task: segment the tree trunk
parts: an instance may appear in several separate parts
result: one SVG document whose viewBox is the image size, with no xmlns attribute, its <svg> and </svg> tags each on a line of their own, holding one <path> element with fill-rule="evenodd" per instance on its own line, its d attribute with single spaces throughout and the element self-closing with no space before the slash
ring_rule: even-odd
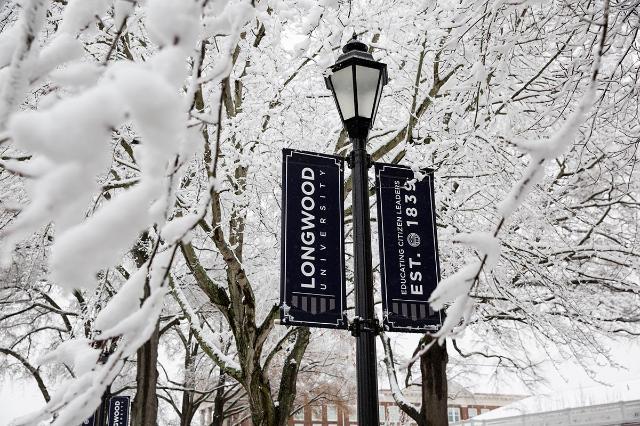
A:
<svg viewBox="0 0 640 426">
<path fill-rule="evenodd" d="M 448 391 L 446 369 L 448 358 L 446 347 L 446 343 L 441 346 L 436 343 L 420 358 L 420 364 L 422 379 L 422 402 L 421 413 L 425 421 L 424 426 L 448 426 L 448 414 L 447 410 L 448 396 Z M 425 344 L 429 344 L 432 338 L 426 335 L 422 342 Z"/>
<path fill-rule="evenodd" d="M 190 395 L 187 400 L 183 399 L 180 423 L 181 426 L 189 426 L 192 424 L 194 413 L 195 415 L 194 408 Z M 183 394 L 183 398 L 187 397 L 186 392 Z"/>
<path fill-rule="evenodd" d="M 278 393 L 278 405 L 276 408 L 276 426 L 286 426 L 288 423 L 289 415 L 293 406 L 297 392 L 297 382 L 300 364 L 310 340 L 310 330 L 306 327 L 297 327 L 296 340 L 292 350 L 287 356 L 285 360 L 281 376 L 281 380 Z"/>
<path fill-rule="evenodd" d="M 158 399 L 156 389 L 158 376 L 157 367 L 157 360 L 159 336 L 159 328 L 157 324 L 156 327 L 150 339 L 141 347 L 137 350 L 137 373 L 136 375 L 137 387 L 136 395 L 132 405 L 132 426 L 157 426 Z"/>
<path fill-rule="evenodd" d="M 157 363 L 159 336 L 159 323 L 157 323 L 154 331 L 148 341 L 137 350 L 137 367 L 136 378 L 137 388 L 132 407 L 131 426 L 157 426 L 158 399 L 156 389 L 158 376 L 157 367 Z M 147 249 L 150 239 L 148 233 L 144 232 L 132 250 L 133 255 L 138 268 L 142 267 L 149 257 Z M 150 289 L 147 282 L 145 283 L 144 296 L 142 301 L 150 296 Z"/>
<path fill-rule="evenodd" d="M 262 370 L 259 366 L 255 366 L 250 385 L 247 390 L 248 395 L 252 421 L 254 426 L 275 426 L 275 407 L 273 402 L 269 380 L 264 375 Z"/>
<path fill-rule="evenodd" d="M 181 414 L 180 419 L 180 426 L 190 426 L 195 412 L 193 401 L 193 391 L 189 390 L 184 390 L 182 394 Z"/>
<path fill-rule="evenodd" d="M 190 328 L 187 340 L 183 340 L 185 351 L 184 369 L 185 375 L 183 384 L 182 401 L 180 415 L 180 426 L 190 426 L 194 415 L 197 408 L 194 404 L 194 397 L 195 383 L 194 376 L 195 372 L 193 363 L 198 353 L 198 344 L 196 343 L 192 346 L 193 332 Z M 181 339 L 183 335 L 180 333 Z"/>
<path fill-rule="evenodd" d="M 222 426 L 224 419 L 225 388 L 224 385 L 226 381 L 226 375 L 221 372 L 217 384 L 218 388 L 214 399 L 213 408 L 213 417 L 210 426 Z"/>
</svg>

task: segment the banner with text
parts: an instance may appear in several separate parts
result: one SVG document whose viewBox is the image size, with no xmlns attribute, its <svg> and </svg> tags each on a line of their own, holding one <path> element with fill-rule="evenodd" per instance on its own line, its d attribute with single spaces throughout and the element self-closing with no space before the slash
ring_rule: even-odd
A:
<svg viewBox="0 0 640 426">
<path fill-rule="evenodd" d="M 84 420 L 81 426 L 95 426 L 95 413 L 88 418 L 89 419 Z"/>
<path fill-rule="evenodd" d="M 343 158 L 335 156 L 309 152 L 283 149 L 282 217 L 281 282 L 280 300 L 281 322 L 288 325 L 303 325 L 330 328 L 348 328 L 345 314 L 346 304 L 344 265 L 343 200 Z"/>
<path fill-rule="evenodd" d="M 432 310 L 427 301 L 431 293 L 436 287 L 440 277 L 435 219 L 433 179 L 433 172 L 429 170 L 420 171 L 426 176 L 421 180 L 416 179 L 411 168 L 391 164 L 375 163 L 375 174 L 376 180 L 380 260 L 384 328 L 389 331 L 418 332 L 432 331 L 440 327 L 442 319 L 440 313 Z"/>
<path fill-rule="evenodd" d="M 108 425 L 111 426 L 129 426 L 130 396 L 114 396 L 110 398 L 109 404 Z"/>
</svg>

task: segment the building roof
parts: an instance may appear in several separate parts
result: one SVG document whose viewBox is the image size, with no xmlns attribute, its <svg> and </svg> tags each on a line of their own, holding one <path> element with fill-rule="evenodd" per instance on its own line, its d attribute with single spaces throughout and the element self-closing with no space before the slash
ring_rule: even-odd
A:
<svg viewBox="0 0 640 426">
<path fill-rule="evenodd" d="M 450 405 L 455 405 L 466 406 L 473 405 L 496 406 L 503 406 L 517 400 L 524 399 L 526 395 L 499 394 L 489 393 L 475 393 L 457 382 L 453 381 L 448 381 L 448 400 Z M 421 401 L 421 387 L 417 386 L 411 386 L 402 390 L 403 394 L 410 403 L 419 405 Z M 380 402 L 386 402 L 393 403 L 393 397 L 391 389 L 380 389 Z"/>
<path fill-rule="evenodd" d="M 557 411 L 574 409 L 609 404 L 636 401 L 640 401 L 640 380 L 609 386 L 600 385 L 588 387 L 584 387 L 552 392 L 545 394 L 531 396 L 473 418 L 474 422 L 479 421 L 508 418 Z"/>
</svg>

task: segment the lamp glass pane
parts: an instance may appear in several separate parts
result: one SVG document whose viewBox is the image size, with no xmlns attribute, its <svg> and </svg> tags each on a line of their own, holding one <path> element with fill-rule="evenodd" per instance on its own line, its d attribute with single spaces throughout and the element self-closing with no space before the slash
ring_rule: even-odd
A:
<svg viewBox="0 0 640 426">
<path fill-rule="evenodd" d="M 368 118 L 372 118 L 373 113 L 376 90 L 378 83 L 380 71 L 379 69 L 356 65 L 356 75 L 358 102 L 358 109 L 357 113 L 359 117 Z"/>
<path fill-rule="evenodd" d="M 383 88 L 383 83 L 382 78 L 379 78 L 378 87 L 379 85 L 378 90 L 376 100 L 375 99 L 374 112 L 372 118 L 372 124 L 375 119 L 379 105 Z"/>
<path fill-rule="evenodd" d="M 352 70 L 353 66 L 348 66 L 335 72 L 330 77 L 333 88 L 334 94 L 342 115 L 342 119 L 345 120 L 355 117 L 354 92 Z"/>
</svg>

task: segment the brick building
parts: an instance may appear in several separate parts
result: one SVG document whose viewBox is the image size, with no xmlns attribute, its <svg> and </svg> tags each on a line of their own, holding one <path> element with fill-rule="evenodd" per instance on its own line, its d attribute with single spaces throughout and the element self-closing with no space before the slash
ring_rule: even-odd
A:
<svg viewBox="0 0 640 426">
<path fill-rule="evenodd" d="M 452 423 L 468 419 L 523 398 L 519 395 L 510 395 L 479 393 L 472 393 L 466 389 L 454 383 L 449 383 L 449 405 L 448 410 L 449 422 Z M 355 401 L 326 401 L 321 404 L 308 404 L 292 416 L 289 422 L 289 426 L 353 426 L 358 425 Z M 390 389 L 381 389 L 379 395 L 379 402 L 380 424 L 387 426 L 415 426 L 416 424 L 398 408 L 394 401 Z M 419 407 L 421 399 L 421 393 L 418 387 L 405 389 L 404 393 L 408 401 Z M 208 416 L 212 411 L 206 407 L 200 410 L 200 422 L 202 426 L 208 425 Z M 237 423 L 242 418 L 248 415 L 234 415 L 228 422 L 229 426 Z M 243 426 L 252 426 L 248 419 L 239 424 Z"/>
</svg>

